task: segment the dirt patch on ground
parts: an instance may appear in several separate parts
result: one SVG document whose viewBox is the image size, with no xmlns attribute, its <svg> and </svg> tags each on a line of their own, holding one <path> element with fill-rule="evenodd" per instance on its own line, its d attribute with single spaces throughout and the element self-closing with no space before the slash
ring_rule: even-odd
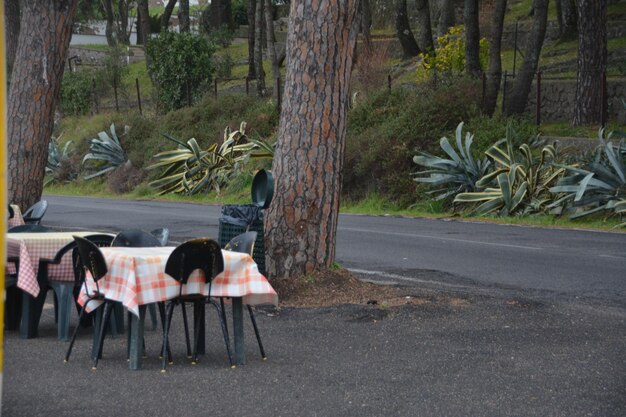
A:
<svg viewBox="0 0 626 417">
<path fill-rule="evenodd" d="M 453 306 L 462 306 L 468 304 L 466 300 L 454 297 L 437 296 L 422 294 L 416 294 L 418 289 L 375 284 L 360 280 L 348 271 L 344 269 L 320 271 L 296 278 L 272 281 L 272 285 L 278 294 L 280 307 L 317 307 L 347 304 L 368 304 L 388 307 L 411 304 L 416 305 L 443 303 Z"/>
</svg>

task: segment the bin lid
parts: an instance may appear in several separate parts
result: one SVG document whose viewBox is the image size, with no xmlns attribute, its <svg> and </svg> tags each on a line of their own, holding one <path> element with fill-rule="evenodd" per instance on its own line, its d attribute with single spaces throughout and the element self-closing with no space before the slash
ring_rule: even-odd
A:
<svg viewBox="0 0 626 417">
<path fill-rule="evenodd" d="M 274 189 L 274 184 L 273 177 L 270 171 L 264 170 L 263 169 L 258 171 L 253 180 L 251 193 L 253 203 L 263 209 L 268 208 L 272 200 Z"/>
</svg>

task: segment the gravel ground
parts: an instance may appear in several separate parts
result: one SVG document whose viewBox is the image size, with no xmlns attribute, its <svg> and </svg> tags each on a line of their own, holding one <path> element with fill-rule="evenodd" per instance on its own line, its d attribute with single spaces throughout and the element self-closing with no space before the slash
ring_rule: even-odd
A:
<svg viewBox="0 0 626 417">
<path fill-rule="evenodd" d="M 159 372 L 160 331 L 146 331 L 147 354 L 141 372 L 127 369 L 125 336 L 106 339 L 104 357 L 94 373 L 89 360 L 90 335 L 88 329 L 79 337 L 70 364 L 62 361 L 67 344 L 56 340 L 52 306 L 47 305 L 37 339 L 23 340 L 14 332 L 5 332 L 2 416 L 84 416 L 103 413 L 112 416 L 195 415 L 321 416 L 626 416 L 626 308 L 573 300 L 552 300 L 487 290 L 474 293 L 454 294 L 414 287 L 407 291 L 432 302 L 390 307 L 382 305 L 343 305 L 315 308 L 286 308 L 256 312 L 269 360 L 261 361 L 251 328 L 246 328 L 247 365 L 229 369 L 222 339 L 213 311 L 209 310 L 207 353 L 195 367 L 185 357 L 179 310 L 172 337 L 175 364 L 164 374 Z"/>
</svg>

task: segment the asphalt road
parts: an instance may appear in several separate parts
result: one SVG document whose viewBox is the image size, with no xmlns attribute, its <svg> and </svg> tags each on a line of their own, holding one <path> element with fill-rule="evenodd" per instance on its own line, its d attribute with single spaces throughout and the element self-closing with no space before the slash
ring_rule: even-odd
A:
<svg viewBox="0 0 626 417">
<path fill-rule="evenodd" d="M 496 287 L 505 290 L 525 290 L 540 293 L 547 297 L 583 297 L 611 303 L 623 304 L 626 299 L 626 233 L 552 229 L 438 220 L 375 216 L 340 215 L 337 241 L 337 261 L 354 272 L 371 279 L 398 282 L 412 282 L 428 286 L 461 289 L 465 288 Z M 203 235 L 217 237 L 221 206 L 181 203 L 119 200 L 79 197 L 46 196 L 50 204 L 43 223 L 57 227 L 69 227 L 113 231 L 135 227 L 149 230 L 159 227 L 169 227 L 174 242 Z"/>
</svg>

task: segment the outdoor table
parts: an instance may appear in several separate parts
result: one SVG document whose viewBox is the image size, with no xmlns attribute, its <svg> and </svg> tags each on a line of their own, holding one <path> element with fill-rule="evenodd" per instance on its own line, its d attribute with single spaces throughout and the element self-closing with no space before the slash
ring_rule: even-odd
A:
<svg viewBox="0 0 626 417">
<path fill-rule="evenodd" d="M 47 285 L 46 277 L 39 276 L 39 260 L 43 258 L 52 259 L 61 248 L 73 241 L 73 235 L 85 236 L 100 232 L 88 231 L 75 231 L 70 232 L 20 233 L 6 233 L 7 247 L 15 254 L 19 253 L 20 261 L 20 267 L 18 273 L 18 288 L 24 290 L 22 308 L 22 322 L 20 327 L 21 337 L 26 338 L 32 338 L 37 336 L 37 328 L 45 300 L 45 291 L 41 292 L 41 287 Z M 48 269 L 48 278 L 55 281 L 74 281 L 74 276 L 71 253 L 63 257 L 60 265 L 50 265 Z M 9 272 L 14 272 L 13 265 L 8 265 Z"/>
<path fill-rule="evenodd" d="M 18 205 L 12 204 L 10 205 L 13 210 L 14 214 L 13 218 L 8 219 L 8 228 L 25 224 L 21 211 Z"/>
<path fill-rule="evenodd" d="M 124 247 L 107 247 L 100 249 L 106 260 L 108 272 L 98 283 L 99 290 L 108 299 L 121 302 L 131 313 L 130 361 L 129 368 L 135 370 L 141 369 L 142 346 L 145 311 L 147 304 L 173 299 L 179 295 L 179 282 L 165 273 L 165 267 L 168 259 L 175 247 L 152 247 L 148 248 Z M 277 294 L 263 275 L 259 273 L 257 266 L 249 254 L 222 250 L 224 261 L 224 271 L 214 278 L 211 284 L 211 297 L 228 297 L 232 299 L 235 352 L 235 361 L 237 365 L 245 365 L 244 335 L 243 330 L 243 304 L 255 305 L 262 304 L 278 305 Z M 204 278 L 201 271 L 197 270 L 190 277 L 188 282 L 182 289 L 183 294 L 203 294 L 208 295 L 209 285 L 204 283 Z M 90 274 L 86 274 L 86 286 L 91 290 L 95 289 L 95 284 Z M 103 302 L 94 300 L 89 303 L 86 310 L 91 311 Z M 78 299 L 81 306 L 87 300 L 84 286 Z"/>
</svg>

